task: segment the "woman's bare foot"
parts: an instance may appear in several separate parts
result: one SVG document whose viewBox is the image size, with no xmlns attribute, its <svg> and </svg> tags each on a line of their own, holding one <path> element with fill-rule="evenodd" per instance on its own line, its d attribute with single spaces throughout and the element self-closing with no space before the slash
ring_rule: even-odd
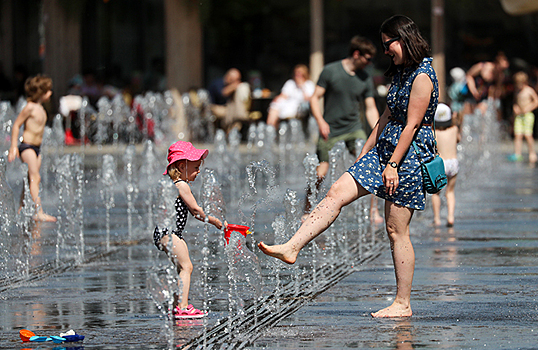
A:
<svg viewBox="0 0 538 350">
<path fill-rule="evenodd" d="M 40 222 L 56 222 L 57 220 L 57 218 L 42 212 L 41 213 L 37 213 L 34 217 L 34 220 Z"/>
<path fill-rule="evenodd" d="M 262 242 L 259 242 L 258 245 L 259 249 L 265 254 L 279 259 L 288 264 L 294 264 L 297 258 L 297 254 L 292 252 L 287 252 L 283 245 L 279 245 L 269 246 Z"/>
<path fill-rule="evenodd" d="M 408 317 L 412 316 L 412 311 L 410 306 L 405 306 L 401 304 L 395 302 L 390 306 L 379 311 L 371 314 L 372 317 L 377 318 L 402 317 Z"/>
</svg>

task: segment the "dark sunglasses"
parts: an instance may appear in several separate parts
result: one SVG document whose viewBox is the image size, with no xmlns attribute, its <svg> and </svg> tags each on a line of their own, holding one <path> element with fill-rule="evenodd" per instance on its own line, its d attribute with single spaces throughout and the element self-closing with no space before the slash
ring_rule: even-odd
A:
<svg viewBox="0 0 538 350">
<path fill-rule="evenodd" d="M 395 41 L 399 40 L 401 37 L 399 36 L 394 38 L 393 38 L 386 41 L 382 43 L 383 47 L 385 51 L 388 51 L 391 44 Z"/>
</svg>

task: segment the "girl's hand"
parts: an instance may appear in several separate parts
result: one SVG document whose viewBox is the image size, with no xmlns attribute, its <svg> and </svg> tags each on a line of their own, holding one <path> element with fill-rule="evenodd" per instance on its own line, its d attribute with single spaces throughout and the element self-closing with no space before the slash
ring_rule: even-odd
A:
<svg viewBox="0 0 538 350">
<path fill-rule="evenodd" d="M 214 225 L 217 229 L 221 230 L 223 226 L 222 222 L 219 219 L 215 218 Z"/>
<path fill-rule="evenodd" d="M 397 169 L 389 165 L 388 164 L 382 174 L 383 183 L 386 189 L 386 191 L 389 195 L 393 195 L 395 191 L 399 184 L 399 179 Z"/>
</svg>

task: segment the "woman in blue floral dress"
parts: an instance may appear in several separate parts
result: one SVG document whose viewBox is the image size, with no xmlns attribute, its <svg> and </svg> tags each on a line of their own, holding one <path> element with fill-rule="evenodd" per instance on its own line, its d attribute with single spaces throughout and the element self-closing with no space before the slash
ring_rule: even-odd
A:
<svg viewBox="0 0 538 350">
<path fill-rule="evenodd" d="M 387 107 L 374 128 L 355 164 L 334 183 L 326 196 L 311 213 L 309 217 L 290 240 L 282 245 L 269 246 L 260 241 L 259 247 L 265 253 L 290 264 L 294 263 L 300 250 L 309 242 L 329 227 L 339 214 L 341 209 L 355 200 L 370 193 L 385 199 L 385 211 L 386 227 L 390 241 L 396 278 L 397 292 L 393 304 L 371 315 L 375 317 L 402 317 L 411 316 L 410 296 L 414 271 L 415 257 L 409 234 L 409 226 L 414 210 L 423 210 L 425 206 L 425 194 L 420 167 L 420 161 L 426 161 L 434 157 L 435 142 L 431 126 L 438 101 L 438 82 L 431 64 L 432 59 L 428 57 L 429 45 L 422 37 L 416 24 L 405 16 L 397 15 L 388 19 L 382 24 L 380 32 L 385 54 L 391 57 L 391 63 L 385 75 L 393 77 L 387 100 Z M 414 140 L 420 153 L 420 160 L 411 144 Z"/>
</svg>

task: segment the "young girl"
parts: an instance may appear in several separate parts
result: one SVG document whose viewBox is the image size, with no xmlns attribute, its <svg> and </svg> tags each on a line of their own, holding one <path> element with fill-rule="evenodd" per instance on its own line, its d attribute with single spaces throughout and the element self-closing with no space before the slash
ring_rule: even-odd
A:
<svg viewBox="0 0 538 350">
<path fill-rule="evenodd" d="M 457 156 L 457 145 L 460 141 L 461 137 L 458 120 L 455 120 L 457 113 L 452 112 L 450 107 L 443 103 L 439 103 L 434 116 L 436 133 L 435 134 L 439 154 L 444 161 L 445 171 L 448 181 L 445 192 L 447 207 L 447 227 L 451 227 L 454 225 L 455 205 L 455 188 L 457 176 L 459 169 L 459 164 Z M 432 207 L 434 215 L 434 226 L 441 226 L 440 212 L 441 206 L 441 200 L 440 193 L 432 194 Z"/>
<path fill-rule="evenodd" d="M 170 146 L 168 150 L 168 165 L 163 175 L 169 175 L 179 192 L 175 203 L 176 213 L 176 230 L 170 232 L 165 228 L 156 227 L 154 233 L 154 242 L 158 249 L 165 251 L 177 268 L 179 275 L 178 285 L 181 291 L 181 296 L 174 295 L 173 312 L 174 318 L 199 318 L 207 316 L 207 312 L 201 311 L 188 304 L 188 298 L 191 274 L 193 269 L 187 246 L 182 234 L 187 221 L 188 211 L 197 219 L 201 221 L 206 221 L 220 229 L 224 226 L 219 219 L 206 215 L 196 201 L 191 191 L 189 183 L 195 180 L 200 171 L 201 162 L 208 156 L 208 149 L 196 149 L 190 142 L 178 141 Z"/>
</svg>

